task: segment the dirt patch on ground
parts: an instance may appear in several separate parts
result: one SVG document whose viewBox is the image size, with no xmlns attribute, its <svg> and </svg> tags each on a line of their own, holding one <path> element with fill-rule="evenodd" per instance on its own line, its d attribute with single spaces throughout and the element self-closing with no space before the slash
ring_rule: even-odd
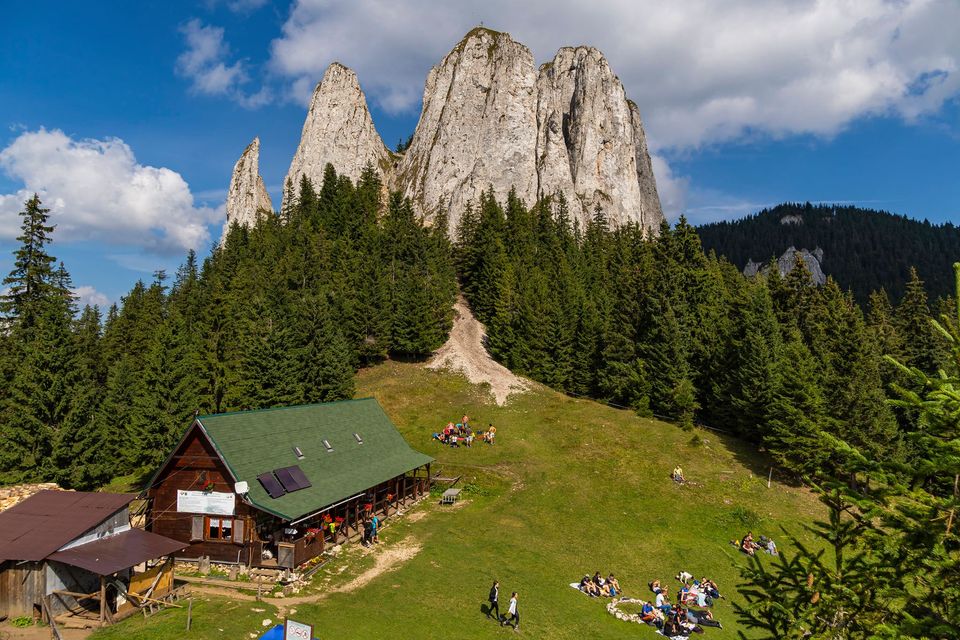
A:
<svg viewBox="0 0 960 640">
<path fill-rule="evenodd" d="M 426 510 L 420 510 L 411 514 L 407 517 L 407 521 L 412 523 L 417 522 L 423 519 L 427 514 Z"/>
<path fill-rule="evenodd" d="M 36 625 L 22 628 L 15 627 L 8 621 L 0 623 L 0 640 L 50 640 L 51 636 L 51 631 L 49 627 Z M 84 640 L 92 634 L 92 630 L 61 629 L 61 634 L 64 640 Z"/>
<path fill-rule="evenodd" d="M 454 306 L 454 322 L 448 341 L 434 355 L 426 366 L 431 369 L 446 369 L 462 372 L 472 384 L 488 384 L 497 404 L 503 406 L 509 395 L 528 390 L 531 385 L 529 381 L 513 374 L 510 370 L 496 362 L 490 357 L 484 345 L 485 328 L 473 315 L 464 298 L 460 296 Z"/>
<path fill-rule="evenodd" d="M 405 540 L 376 554 L 374 566 L 361 573 L 350 581 L 325 593 L 351 592 L 364 586 L 381 575 L 397 568 L 417 555 L 422 548 L 420 544 L 411 540 Z"/>
</svg>

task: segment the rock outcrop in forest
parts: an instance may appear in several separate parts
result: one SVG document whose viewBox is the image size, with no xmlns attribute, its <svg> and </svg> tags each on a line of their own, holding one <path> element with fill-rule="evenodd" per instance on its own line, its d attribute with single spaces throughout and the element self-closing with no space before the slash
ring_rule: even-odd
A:
<svg viewBox="0 0 960 640">
<path fill-rule="evenodd" d="M 233 222 L 249 227 L 255 224 L 263 211 L 272 211 L 272 202 L 259 171 L 259 156 L 260 142 L 259 138 L 255 138 L 246 148 L 234 167 L 225 206 L 226 212 L 226 220 L 221 241 L 225 238 Z"/>
<path fill-rule="evenodd" d="M 387 149 L 375 128 L 363 92 L 353 71 L 336 62 L 330 65 L 316 89 L 304 124 L 302 136 L 285 181 L 296 192 L 304 175 L 319 188 L 327 164 L 355 181 L 369 162 L 380 174 L 385 186 L 403 193 L 428 220 L 442 209 L 447 213 L 452 234 L 468 201 L 476 203 L 487 188 L 503 202 L 512 188 L 528 205 L 543 197 L 563 195 L 572 217 L 586 223 L 599 205 L 613 226 L 633 222 L 656 234 L 663 216 L 639 110 L 600 52 L 592 47 L 562 47 L 551 61 L 537 68 L 530 50 L 506 34 L 479 27 L 469 32 L 427 75 L 420 118 L 409 147 L 398 154 Z"/>
</svg>

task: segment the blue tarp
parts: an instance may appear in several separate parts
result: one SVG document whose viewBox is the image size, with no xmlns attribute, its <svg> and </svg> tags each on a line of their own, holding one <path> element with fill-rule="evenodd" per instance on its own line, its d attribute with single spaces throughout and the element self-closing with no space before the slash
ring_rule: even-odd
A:
<svg viewBox="0 0 960 640">
<path fill-rule="evenodd" d="M 264 635 L 261 636 L 259 640 L 283 640 L 284 626 L 280 624 L 267 631 Z M 314 640 L 319 640 L 315 638 L 314 638 Z"/>
</svg>

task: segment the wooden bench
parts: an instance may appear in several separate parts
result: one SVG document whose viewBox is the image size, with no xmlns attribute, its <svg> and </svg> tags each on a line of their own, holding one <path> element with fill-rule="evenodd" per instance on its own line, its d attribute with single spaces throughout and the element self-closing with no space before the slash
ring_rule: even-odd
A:
<svg viewBox="0 0 960 640">
<path fill-rule="evenodd" d="M 461 489 L 455 488 L 450 488 L 445 491 L 442 495 L 441 500 L 441 504 L 453 504 L 456 502 L 461 491 Z"/>
</svg>

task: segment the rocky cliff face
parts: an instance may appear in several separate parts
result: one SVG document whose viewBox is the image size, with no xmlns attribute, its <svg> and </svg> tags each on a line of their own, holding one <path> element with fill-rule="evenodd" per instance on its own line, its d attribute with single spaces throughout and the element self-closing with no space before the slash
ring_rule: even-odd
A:
<svg viewBox="0 0 960 640">
<path fill-rule="evenodd" d="M 823 258 L 823 250 L 818 247 L 812 251 L 805 249 L 798 250 L 791 245 L 777 260 L 777 267 L 781 276 L 785 276 L 793 270 L 798 260 L 802 260 L 810 274 L 814 285 L 821 286 L 826 283 L 826 276 L 822 269 L 821 265 Z M 759 273 L 765 275 L 769 272 L 769 266 L 749 260 L 743 271 L 745 276 L 752 277 Z"/>
<path fill-rule="evenodd" d="M 512 188 L 529 206 L 542 197 L 564 194 L 572 215 L 585 223 L 599 204 L 613 225 L 635 222 L 656 233 L 663 218 L 640 114 L 601 53 L 590 47 L 561 48 L 552 61 L 536 69 L 531 51 L 505 34 L 481 28 L 472 30 L 428 75 L 424 91 L 422 112 L 409 148 L 402 155 L 389 152 L 376 131 L 355 73 L 336 62 L 330 66 L 315 90 L 303 128 L 302 137 L 286 178 L 297 188 L 304 174 L 319 187 L 327 162 L 340 173 L 356 181 L 367 162 L 379 170 L 386 186 L 404 193 L 428 219 L 444 208 L 449 215 L 450 231 L 455 230 L 467 202 L 475 202 L 489 188 L 502 202 Z"/>
<path fill-rule="evenodd" d="M 391 182 L 425 212 L 430 213 L 445 205 L 451 215 L 451 228 L 469 200 L 477 201 L 481 192 L 490 187 L 499 198 L 505 198 L 511 187 L 515 187 L 519 196 L 531 205 L 536 196 L 537 176 L 534 153 L 537 132 L 535 87 L 536 75 L 532 53 L 524 46 L 513 41 L 508 35 L 475 28 L 429 73 L 424 91 L 422 113 L 411 144 L 401 161 L 397 175 Z"/>
<path fill-rule="evenodd" d="M 263 211 L 272 211 L 272 203 L 259 172 L 259 159 L 260 141 L 256 137 L 246 148 L 234 167 L 226 202 L 226 219 L 221 240 L 223 242 L 232 223 L 236 222 L 242 226 L 254 226 Z"/>
<path fill-rule="evenodd" d="M 600 52 L 590 47 L 562 48 L 551 62 L 542 66 L 537 83 L 537 113 L 538 131 L 536 152 L 538 172 L 538 197 L 548 196 L 559 192 L 565 194 L 573 212 L 584 220 L 589 218 L 597 205 L 603 208 L 612 223 L 638 222 L 655 230 L 663 218 L 639 111 L 635 104 L 627 100 L 623 87 Z"/>
<path fill-rule="evenodd" d="M 303 128 L 300 142 L 292 161 L 284 183 L 291 181 L 294 189 L 298 191 L 301 178 L 305 174 L 319 190 L 325 167 L 330 162 L 340 175 L 345 175 L 356 181 L 364 167 L 368 162 L 383 173 L 391 171 L 390 155 L 375 128 L 355 72 L 336 62 L 328 67 L 322 80 L 315 89 Z"/>
</svg>

